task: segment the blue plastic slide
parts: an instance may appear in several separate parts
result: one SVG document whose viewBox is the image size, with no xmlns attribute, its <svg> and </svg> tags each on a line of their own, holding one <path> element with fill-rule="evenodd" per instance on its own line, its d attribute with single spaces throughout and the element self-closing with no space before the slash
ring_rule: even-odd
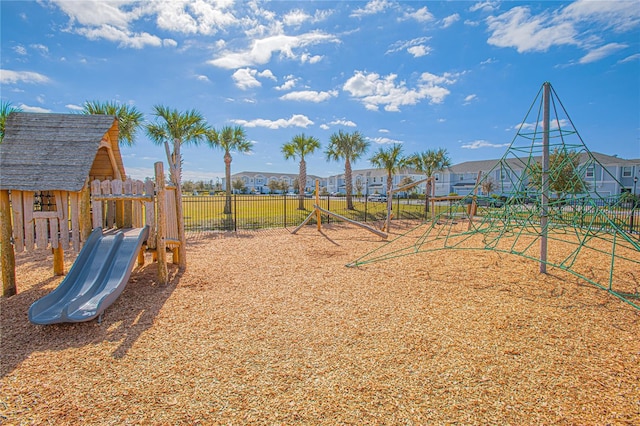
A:
<svg viewBox="0 0 640 426">
<path fill-rule="evenodd" d="M 29 320 L 35 324 L 52 324 L 66 322 L 80 322 L 92 320 L 102 314 L 120 295 L 127 283 L 141 247 L 148 236 L 149 227 L 115 231 L 104 235 L 101 228 L 94 229 L 78 255 L 68 274 L 57 288 L 32 304 L 28 312 Z"/>
</svg>

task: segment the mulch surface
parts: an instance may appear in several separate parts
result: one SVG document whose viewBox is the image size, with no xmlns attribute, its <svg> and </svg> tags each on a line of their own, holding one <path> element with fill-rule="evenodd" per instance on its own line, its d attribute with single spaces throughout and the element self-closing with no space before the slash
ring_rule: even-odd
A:
<svg viewBox="0 0 640 426">
<path fill-rule="evenodd" d="M 63 277 L 52 277 L 51 253 L 22 253 L 17 256 L 18 296 L 0 299 L 0 424 L 21 424 L 493 424 L 640 425 L 640 311 L 572 275 L 553 269 L 541 276 L 536 263 L 520 257 L 488 251 L 435 251 L 349 268 L 344 266 L 384 243 L 382 239 L 359 228 L 333 224 L 317 232 L 315 226 L 306 227 L 293 236 L 287 229 L 240 233 L 201 233 L 188 238 L 188 269 L 182 273 L 170 265 L 171 283 L 159 286 L 150 253 L 145 266 L 135 269 L 121 297 L 106 310 L 103 321 L 39 326 L 27 321 L 28 306 L 57 286 Z M 69 269 L 74 258 L 68 253 L 65 266 Z"/>
</svg>

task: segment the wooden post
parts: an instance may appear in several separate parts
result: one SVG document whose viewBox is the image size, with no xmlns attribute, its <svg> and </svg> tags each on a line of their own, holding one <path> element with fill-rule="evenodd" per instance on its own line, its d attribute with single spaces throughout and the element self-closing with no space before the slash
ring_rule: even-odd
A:
<svg viewBox="0 0 640 426">
<path fill-rule="evenodd" d="M 65 275 L 64 266 L 64 251 L 61 245 L 57 245 L 59 246 L 55 248 L 52 248 L 53 256 L 53 271 L 55 276 Z"/>
<path fill-rule="evenodd" d="M 319 205 L 319 181 L 320 180 L 316 179 L 315 184 L 315 193 L 316 205 Z M 317 230 L 321 232 L 321 214 L 320 210 L 316 209 Z"/>
<path fill-rule="evenodd" d="M 472 226 L 473 219 L 477 212 L 477 197 L 478 187 L 481 180 L 482 175 L 482 171 L 479 171 L 477 176 L 476 183 L 473 194 L 472 201 L 468 208 L 468 218 L 469 216 L 468 230 L 470 230 Z"/>
<path fill-rule="evenodd" d="M 156 236 L 157 240 L 156 245 L 157 249 L 158 271 L 158 280 L 160 284 L 168 284 L 168 278 L 166 244 L 165 238 L 166 236 L 166 226 L 165 177 L 162 162 L 157 162 L 154 164 L 155 168 L 155 176 L 157 192 L 157 217 Z"/>
<path fill-rule="evenodd" d="M 11 216 L 8 190 L 0 190 L 0 253 L 3 285 L 2 283 L 2 297 L 8 297 L 16 294 L 15 255 L 14 248 L 11 239 L 12 233 L 11 220 Z"/>
<path fill-rule="evenodd" d="M 86 241 L 91 233 L 92 229 L 91 209 L 90 202 L 90 192 L 89 183 L 87 182 L 83 188 L 80 194 L 80 237 L 81 245 Z M 80 249 L 75 249 L 78 251 Z"/>
</svg>

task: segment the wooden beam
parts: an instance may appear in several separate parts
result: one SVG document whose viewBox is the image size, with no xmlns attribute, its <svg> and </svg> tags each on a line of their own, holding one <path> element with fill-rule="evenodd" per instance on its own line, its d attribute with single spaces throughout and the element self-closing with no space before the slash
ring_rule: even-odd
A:
<svg viewBox="0 0 640 426">
<path fill-rule="evenodd" d="M 13 245 L 11 241 L 12 233 L 9 194 L 8 190 L 0 190 L 0 260 L 2 272 L 2 278 L 3 282 L 2 289 L 2 297 L 9 297 L 16 294 L 15 254 Z"/>
</svg>

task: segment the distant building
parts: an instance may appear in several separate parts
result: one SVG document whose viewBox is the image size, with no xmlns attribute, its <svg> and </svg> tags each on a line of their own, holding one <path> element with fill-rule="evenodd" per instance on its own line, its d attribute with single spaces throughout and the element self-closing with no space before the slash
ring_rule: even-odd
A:
<svg viewBox="0 0 640 426">
<path fill-rule="evenodd" d="M 266 194 L 270 193 L 269 182 L 273 180 L 278 181 L 285 182 L 288 186 L 287 192 L 297 192 L 297 186 L 294 187 L 298 174 L 259 172 L 244 171 L 231 175 L 231 181 L 233 182 L 239 179 L 243 181 L 245 188 L 245 192 L 251 193 Z M 315 180 L 319 178 L 321 188 L 327 185 L 323 185 L 326 179 L 313 175 L 307 175 L 305 187 L 305 192 L 315 190 Z M 227 184 L 223 177 L 223 188 Z"/>
<path fill-rule="evenodd" d="M 528 182 L 519 180 L 523 170 L 524 162 L 517 158 L 511 158 L 506 160 L 507 168 L 496 168 L 501 159 L 470 161 L 454 165 L 434 174 L 435 182 L 435 194 L 439 196 L 452 194 L 466 195 L 472 192 L 480 171 L 484 174 L 491 172 L 491 178 L 495 184 L 492 194 L 505 195 L 522 191 Z M 640 159 L 625 159 L 598 153 L 592 153 L 599 164 L 586 168 L 584 178 L 598 194 L 604 196 L 615 195 L 625 192 L 640 193 Z M 386 194 L 387 182 L 387 172 L 382 169 L 371 168 L 352 170 L 353 194 Z M 232 175 L 232 180 L 242 179 L 247 190 L 259 193 L 269 193 L 268 181 L 274 179 L 288 182 L 291 192 L 298 189 L 293 187 L 297 174 L 285 174 L 258 172 L 242 172 Z M 344 173 L 327 177 L 308 175 L 304 191 L 313 191 L 315 187 L 315 180 L 318 179 L 322 192 L 335 193 L 346 193 Z M 426 177 L 412 169 L 403 169 L 393 177 L 392 187 L 397 188 L 407 177 L 416 182 Z M 422 194 L 426 189 L 426 185 L 422 183 L 411 190 Z M 587 154 L 581 154 L 581 163 L 585 164 Z M 540 157 L 534 157 L 533 161 L 541 161 Z M 616 181 L 609 176 L 615 176 Z M 521 185 L 520 189 L 514 186 Z"/>
</svg>

